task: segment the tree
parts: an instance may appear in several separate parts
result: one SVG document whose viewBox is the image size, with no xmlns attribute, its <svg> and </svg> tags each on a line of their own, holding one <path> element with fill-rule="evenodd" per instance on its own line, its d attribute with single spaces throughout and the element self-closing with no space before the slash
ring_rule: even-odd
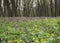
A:
<svg viewBox="0 0 60 43">
<path fill-rule="evenodd" d="M 50 0 L 50 3 L 51 13 L 50 12 L 51 16 L 55 16 L 53 14 L 53 4 L 52 0 Z"/>
<path fill-rule="evenodd" d="M 32 16 L 40 16 L 38 17 L 43 16 L 60 16 L 60 0 L 3 0 L 3 2 L 2 4 L 2 0 L 0 0 L 0 16 L 7 16 L 11 17 L 15 16 L 13 17 L 17 16 L 15 17 L 19 16 L 23 16 L 27 17 Z M 22 7 L 22 11 L 21 8 L 21 6 Z M 35 8 L 34 6 L 35 4 Z M 21 3 L 21 1 L 22 1 L 22 2 Z M 22 6 L 21 5 L 22 3 Z M 2 5 L 3 5 L 3 6 L 2 7 Z"/>
<path fill-rule="evenodd" d="M 13 16 L 18 16 L 17 11 L 17 3 L 15 3 L 15 0 L 11 0 L 12 8 L 12 12 Z M 17 1 L 18 1 L 19 0 L 17 0 Z"/>
<path fill-rule="evenodd" d="M 10 6 L 9 0 L 4 0 L 4 10 L 6 11 L 6 15 L 3 16 L 12 16 L 12 14 Z"/>
<path fill-rule="evenodd" d="M 55 16 L 60 16 L 59 11 L 59 7 L 60 9 L 59 4 L 60 4 L 59 0 L 55 0 Z"/>
<path fill-rule="evenodd" d="M 2 0 L 0 0 L 0 16 L 4 15 L 3 14 L 2 7 L 1 8 L 2 2 Z"/>
</svg>

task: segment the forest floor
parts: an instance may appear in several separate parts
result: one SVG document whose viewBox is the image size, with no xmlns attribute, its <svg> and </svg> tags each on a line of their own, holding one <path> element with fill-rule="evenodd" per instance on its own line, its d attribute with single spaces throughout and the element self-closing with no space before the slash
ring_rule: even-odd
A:
<svg viewBox="0 0 60 43">
<path fill-rule="evenodd" d="M 26 21 L 37 20 L 37 21 L 41 19 L 44 20 L 46 20 L 52 18 L 60 19 L 60 17 L 2 17 L 0 18 L 4 20 L 7 21 L 5 20 L 14 21 L 25 22 Z"/>
<path fill-rule="evenodd" d="M 60 43 L 60 17 L 1 17 L 0 20 L 0 42 L 3 43 Z"/>
</svg>

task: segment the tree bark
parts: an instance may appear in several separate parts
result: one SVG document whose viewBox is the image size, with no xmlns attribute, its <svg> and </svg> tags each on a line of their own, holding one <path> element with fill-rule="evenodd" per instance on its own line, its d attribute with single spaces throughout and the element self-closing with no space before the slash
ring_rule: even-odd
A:
<svg viewBox="0 0 60 43">
<path fill-rule="evenodd" d="M 17 17 L 18 16 L 17 11 L 17 7 L 15 3 L 15 0 L 11 0 L 12 8 L 12 14 L 14 15 L 11 15 L 15 17 L 16 16 Z"/>
</svg>

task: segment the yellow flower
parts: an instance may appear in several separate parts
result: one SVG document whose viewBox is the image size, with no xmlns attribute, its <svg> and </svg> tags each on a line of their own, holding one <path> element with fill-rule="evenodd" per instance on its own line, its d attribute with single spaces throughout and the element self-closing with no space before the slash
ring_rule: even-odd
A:
<svg viewBox="0 0 60 43">
<path fill-rule="evenodd" d="M 18 40 L 13 40 L 16 41 Z"/>
<path fill-rule="evenodd" d="M 9 39 L 8 43 L 11 42 Z"/>
<path fill-rule="evenodd" d="M 46 39 L 44 39 L 44 43 L 46 43 Z"/>
<path fill-rule="evenodd" d="M 20 42 L 22 42 L 22 39 L 20 39 Z"/>
<path fill-rule="evenodd" d="M 41 43 L 46 43 L 46 39 L 41 39 Z"/>
<path fill-rule="evenodd" d="M 17 43 L 20 43 L 18 40 Z"/>
<path fill-rule="evenodd" d="M 41 42 L 43 42 L 43 39 L 41 39 Z"/>
</svg>

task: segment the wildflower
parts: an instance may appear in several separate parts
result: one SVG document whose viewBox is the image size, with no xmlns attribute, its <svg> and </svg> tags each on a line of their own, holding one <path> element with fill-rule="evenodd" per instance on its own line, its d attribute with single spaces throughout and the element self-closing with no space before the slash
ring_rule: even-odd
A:
<svg viewBox="0 0 60 43">
<path fill-rule="evenodd" d="M 41 39 L 41 42 L 43 42 L 43 39 Z"/>
<path fill-rule="evenodd" d="M 17 41 L 16 39 L 15 41 Z"/>
<path fill-rule="evenodd" d="M 18 40 L 17 43 L 20 43 Z"/>
<path fill-rule="evenodd" d="M 20 39 L 20 43 L 22 40 L 23 39 Z"/>
<path fill-rule="evenodd" d="M 11 42 L 9 39 L 8 43 Z"/>
<path fill-rule="evenodd" d="M 41 43 L 46 43 L 46 39 L 41 39 Z"/>
<path fill-rule="evenodd" d="M 46 39 L 44 39 L 44 43 L 46 43 Z"/>
</svg>

